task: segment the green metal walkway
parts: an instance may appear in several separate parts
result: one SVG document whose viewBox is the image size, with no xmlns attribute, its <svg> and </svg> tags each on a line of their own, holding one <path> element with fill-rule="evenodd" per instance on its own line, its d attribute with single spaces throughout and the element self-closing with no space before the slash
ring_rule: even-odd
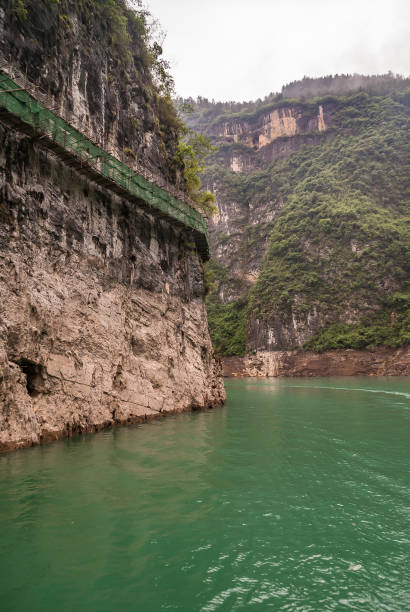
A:
<svg viewBox="0 0 410 612">
<path fill-rule="evenodd" d="M 178 225 L 190 228 L 193 232 L 199 254 L 204 261 L 209 260 L 208 228 L 206 219 L 188 200 L 176 197 L 136 172 L 112 155 L 101 148 L 35 98 L 15 81 L 4 71 L 0 69 L 0 119 L 12 127 L 36 139 L 39 145 L 49 150 L 78 172 L 104 188 L 108 189 L 120 196 L 135 203 L 157 217 L 167 219 Z"/>
</svg>

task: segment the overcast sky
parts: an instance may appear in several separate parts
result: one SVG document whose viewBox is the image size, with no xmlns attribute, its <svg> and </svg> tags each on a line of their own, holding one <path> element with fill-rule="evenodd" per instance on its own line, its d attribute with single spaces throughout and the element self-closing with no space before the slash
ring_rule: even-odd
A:
<svg viewBox="0 0 410 612">
<path fill-rule="evenodd" d="M 171 63 L 177 93 L 185 97 L 201 95 L 210 99 L 244 101 L 263 97 L 271 91 L 279 91 L 282 85 L 305 76 L 319 76 L 338 73 L 379 73 L 391 70 L 408 76 L 410 72 L 410 0 L 144 0 L 151 12 L 160 22 L 167 34 L 164 43 L 164 55 Z"/>
</svg>

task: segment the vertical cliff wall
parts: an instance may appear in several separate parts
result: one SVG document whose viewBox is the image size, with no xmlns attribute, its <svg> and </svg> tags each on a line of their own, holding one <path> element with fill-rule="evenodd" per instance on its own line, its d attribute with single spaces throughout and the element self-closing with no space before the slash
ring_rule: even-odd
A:
<svg viewBox="0 0 410 612">
<path fill-rule="evenodd" d="M 134 162 L 143 160 L 146 167 L 177 183 L 181 183 L 181 171 L 174 163 L 179 125 L 167 88 L 170 77 L 166 72 L 159 45 L 151 41 L 145 11 L 136 12 L 129 9 L 127 0 L 18 0 L 0 0 L 0 54 L 33 82 L 43 89 L 56 112 L 65 116 L 71 124 L 85 133 L 105 149 L 124 159 L 132 166 Z"/>
<path fill-rule="evenodd" d="M 94 431 L 112 424 L 138 422 L 164 414 L 218 405 L 225 399 L 219 363 L 215 358 L 210 340 L 204 301 L 205 294 L 203 268 L 191 232 L 143 211 L 136 205 L 98 188 L 44 151 L 40 141 L 20 135 L 5 124 L 0 125 L 0 450 L 8 450 L 85 431 Z M 32 75 L 38 68 L 43 87 L 56 82 L 55 100 L 72 106 L 72 113 L 97 134 L 101 129 L 117 151 L 127 144 L 136 156 L 144 150 L 147 163 L 166 178 L 178 183 L 179 171 L 171 162 L 176 145 L 178 123 L 174 115 L 164 119 L 161 97 L 149 73 L 149 64 L 139 64 L 135 57 L 122 72 L 118 66 L 121 51 L 114 45 L 105 46 L 98 15 L 86 20 L 83 12 L 89 3 L 44 3 L 39 3 L 46 26 L 37 37 L 32 22 L 20 24 L 10 12 L 10 3 L 3 3 L 2 24 L 7 23 L 7 37 L 2 41 L 19 61 L 19 67 Z M 77 52 L 70 42 L 76 39 L 77 28 L 92 28 L 87 53 L 84 38 L 79 36 Z M 39 59 L 30 63 L 29 47 L 39 48 L 44 44 L 44 71 Z M 127 122 L 139 111 L 141 120 L 128 129 Z M 101 103 L 100 93 L 107 87 L 113 94 Z M 71 56 L 69 74 L 64 71 L 63 59 Z M 111 63 L 116 76 L 109 77 L 104 67 Z M 141 58 L 148 48 L 139 40 Z M 66 20 L 62 18 L 61 6 L 67 9 Z M 73 56 L 81 57 L 74 70 Z M 97 83 L 98 95 L 89 83 Z M 25 3 L 31 12 L 35 3 Z M 59 9 L 57 27 L 53 18 Z M 117 90 L 114 79 L 122 81 Z M 49 49 L 58 49 L 53 58 Z M 68 19 L 70 30 L 63 26 Z"/>
</svg>

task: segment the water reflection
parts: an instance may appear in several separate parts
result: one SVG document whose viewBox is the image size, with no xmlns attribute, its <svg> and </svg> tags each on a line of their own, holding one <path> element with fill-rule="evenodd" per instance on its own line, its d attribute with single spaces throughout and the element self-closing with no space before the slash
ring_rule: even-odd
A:
<svg viewBox="0 0 410 612">
<path fill-rule="evenodd" d="M 4 610 L 153 610 L 245 610 L 256 604 L 264 609 L 299 610 L 378 609 L 406 609 L 410 607 L 408 574 L 410 511 L 410 482 L 408 432 L 410 380 L 373 379 L 275 379 L 227 381 L 228 399 L 226 407 L 206 412 L 177 416 L 139 426 L 120 428 L 0 457 L 0 576 L 0 596 Z"/>
</svg>

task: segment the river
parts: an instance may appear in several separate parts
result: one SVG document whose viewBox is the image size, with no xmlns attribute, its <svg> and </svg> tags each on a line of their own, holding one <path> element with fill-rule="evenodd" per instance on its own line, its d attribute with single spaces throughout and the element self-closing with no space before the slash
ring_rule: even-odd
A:
<svg viewBox="0 0 410 612">
<path fill-rule="evenodd" d="M 3 612 L 76 612 L 155 612 L 165 610 L 192 612 L 251 610 L 327 611 L 332 610 L 396 611 L 410 608 L 410 378 L 360 378 L 227 380 L 227 406 L 213 410 L 175 416 L 138 426 L 116 429 L 0 456 L 0 607 Z"/>
</svg>

